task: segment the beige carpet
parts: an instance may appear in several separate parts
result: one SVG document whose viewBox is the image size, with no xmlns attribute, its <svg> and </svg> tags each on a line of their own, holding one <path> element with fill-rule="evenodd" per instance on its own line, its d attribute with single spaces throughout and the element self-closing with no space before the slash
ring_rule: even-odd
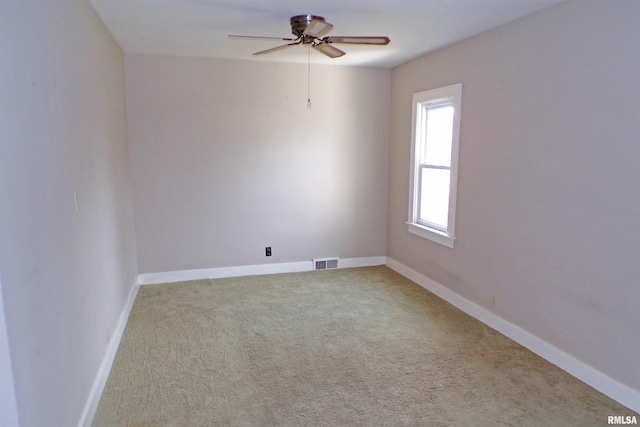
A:
<svg viewBox="0 0 640 427">
<path fill-rule="evenodd" d="M 384 266 L 364 268 L 199 281 L 141 287 L 94 421 L 94 426 L 542 426 L 606 426 L 607 416 L 635 414 Z"/>
</svg>

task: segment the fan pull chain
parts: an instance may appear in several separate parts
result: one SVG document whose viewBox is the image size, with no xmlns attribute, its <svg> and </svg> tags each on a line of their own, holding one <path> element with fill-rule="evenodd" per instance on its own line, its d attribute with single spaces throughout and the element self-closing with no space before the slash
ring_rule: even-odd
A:
<svg viewBox="0 0 640 427">
<path fill-rule="evenodd" d="M 310 109 L 312 104 L 311 102 L 310 95 L 311 80 L 310 73 L 310 59 L 311 49 L 311 45 L 309 45 L 308 50 L 308 95 L 307 108 Z"/>
</svg>

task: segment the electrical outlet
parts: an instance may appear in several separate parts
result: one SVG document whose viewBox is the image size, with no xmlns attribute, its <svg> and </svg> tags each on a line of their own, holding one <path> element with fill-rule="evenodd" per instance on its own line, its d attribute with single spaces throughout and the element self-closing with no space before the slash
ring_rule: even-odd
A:
<svg viewBox="0 0 640 427">
<path fill-rule="evenodd" d="M 496 307 L 498 303 L 497 295 L 494 293 L 492 293 L 490 297 L 490 300 L 491 306 Z"/>
<path fill-rule="evenodd" d="M 266 247 L 265 250 L 266 256 L 271 256 L 272 254 L 271 247 Z"/>
</svg>

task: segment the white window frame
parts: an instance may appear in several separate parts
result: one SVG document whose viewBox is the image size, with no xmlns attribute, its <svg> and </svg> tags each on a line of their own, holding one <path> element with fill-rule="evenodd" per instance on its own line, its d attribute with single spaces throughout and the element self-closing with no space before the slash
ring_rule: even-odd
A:
<svg viewBox="0 0 640 427">
<path fill-rule="evenodd" d="M 413 105 L 412 116 L 412 135 L 410 187 L 408 229 L 411 233 L 441 244 L 453 249 L 455 237 L 455 228 L 457 189 L 459 143 L 460 131 L 460 119 L 462 84 L 456 84 L 413 94 L 412 100 Z M 418 222 L 418 209 L 420 185 L 420 154 L 424 147 L 426 130 L 424 126 L 423 112 L 426 107 L 440 105 L 444 102 L 451 103 L 454 109 L 451 154 L 450 181 L 448 215 L 448 223 L 446 229 L 433 225 Z"/>
</svg>

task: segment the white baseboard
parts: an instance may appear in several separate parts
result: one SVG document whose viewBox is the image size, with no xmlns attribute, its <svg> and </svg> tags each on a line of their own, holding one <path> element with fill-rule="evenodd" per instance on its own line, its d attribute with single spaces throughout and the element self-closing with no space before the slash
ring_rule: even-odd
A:
<svg viewBox="0 0 640 427">
<path fill-rule="evenodd" d="M 139 288 L 137 284 L 132 287 L 127 302 L 120 315 L 115 329 L 110 341 L 108 347 L 91 390 L 78 425 L 80 427 L 90 427 L 97 410 L 103 392 L 105 387 L 122 337 Z"/>
<path fill-rule="evenodd" d="M 138 285 L 145 285 L 177 282 L 195 280 L 246 276 L 311 271 L 313 266 L 311 260 L 294 262 L 226 267 L 153 273 L 140 274 L 138 280 Z M 338 268 L 348 268 L 380 265 L 384 265 L 386 261 L 386 256 L 377 256 L 375 257 L 351 258 L 339 259 Z"/>
<path fill-rule="evenodd" d="M 339 261 L 338 268 L 352 268 L 372 266 L 385 265 L 386 263 L 386 256 L 379 256 L 377 257 L 351 258 L 340 259 Z"/>
<path fill-rule="evenodd" d="M 492 313 L 481 306 L 464 298 L 426 276 L 387 256 L 386 261 L 387 266 L 468 314 L 532 351 L 543 358 L 621 404 L 635 411 L 640 413 L 640 392 L 625 385 L 564 352 L 525 330 Z"/>
</svg>

